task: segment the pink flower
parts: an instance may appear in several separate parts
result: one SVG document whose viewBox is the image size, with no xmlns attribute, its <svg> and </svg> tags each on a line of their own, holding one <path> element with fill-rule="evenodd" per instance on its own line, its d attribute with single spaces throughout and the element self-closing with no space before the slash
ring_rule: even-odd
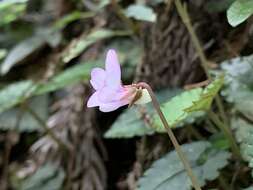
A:
<svg viewBox="0 0 253 190">
<path fill-rule="evenodd" d="M 90 82 L 95 91 L 89 99 L 87 103 L 87 107 L 94 107 L 99 106 L 99 110 L 103 112 L 108 112 L 116 110 L 120 107 L 128 104 L 137 103 L 142 95 L 142 90 L 138 89 L 135 85 L 122 85 L 121 78 L 121 69 L 118 60 L 117 56 L 116 51 L 111 49 L 107 53 L 105 64 L 105 70 L 101 68 L 96 68 L 92 69 L 91 74 L 91 78 Z M 143 101 L 138 102 L 143 104 Z M 145 100 L 145 104 L 148 100 Z"/>
</svg>

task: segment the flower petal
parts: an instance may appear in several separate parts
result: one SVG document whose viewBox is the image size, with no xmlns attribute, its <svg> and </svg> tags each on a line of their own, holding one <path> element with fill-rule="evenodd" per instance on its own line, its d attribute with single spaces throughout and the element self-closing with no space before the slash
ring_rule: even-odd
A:
<svg viewBox="0 0 253 190">
<path fill-rule="evenodd" d="M 87 102 L 87 107 L 95 107 L 100 105 L 100 103 L 98 97 L 98 92 L 94 92 L 96 93 L 93 93 Z"/>
<path fill-rule="evenodd" d="M 117 55 L 115 50 L 111 49 L 107 52 L 106 61 L 105 69 L 106 71 L 106 82 L 107 86 L 108 86 L 115 89 L 115 88 L 119 88 L 117 87 L 121 86 L 121 70 Z"/>
<path fill-rule="evenodd" d="M 122 106 L 127 105 L 127 103 L 125 102 L 119 101 L 115 101 L 117 102 L 113 102 L 102 104 L 100 104 L 99 109 L 100 111 L 105 112 L 110 112 L 115 110 Z"/>
<path fill-rule="evenodd" d="M 105 87 L 100 90 L 99 91 L 98 95 L 99 101 L 105 103 L 117 101 L 120 101 L 120 99 L 127 95 L 127 91 L 124 90 L 124 88 L 120 88 L 116 90 L 114 89 L 109 88 L 111 87 Z"/>
<path fill-rule="evenodd" d="M 93 70 L 92 68 L 91 74 L 91 78 L 90 82 L 94 89 L 97 90 L 103 88 L 105 84 L 105 80 L 106 76 L 105 70 L 104 70 L 100 68 L 94 68 Z"/>
</svg>

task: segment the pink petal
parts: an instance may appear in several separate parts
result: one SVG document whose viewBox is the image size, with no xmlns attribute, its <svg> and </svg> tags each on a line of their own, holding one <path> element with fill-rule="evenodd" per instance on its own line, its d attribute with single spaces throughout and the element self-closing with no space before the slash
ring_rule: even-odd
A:
<svg viewBox="0 0 253 190">
<path fill-rule="evenodd" d="M 120 101 L 120 99 L 127 95 L 127 91 L 126 91 L 122 88 L 120 88 L 116 90 L 112 89 L 109 87 L 105 87 L 101 89 L 98 94 L 98 97 L 101 102 L 105 103 L 117 101 Z"/>
<path fill-rule="evenodd" d="M 103 104 L 100 105 L 99 110 L 103 112 L 110 112 L 115 110 L 122 106 L 126 105 L 128 103 L 118 101 L 116 102 L 114 102 Z"/>
<path fill-rule="evenodd" d="M 91 78 L 90 82 L 94 89 L 97 90 L 103 88 L 105 84 L 105 80 L 106 76 L 105 70 L 104 70 L 100 68 L 94 68 L 93 70 L 92 68 L 91 74 Z"/>
<path fill-rule="evenodd" d="M 107 52 L 106 61 L 105 69 L 106 71 L 106 83 L 109 87 L 114 88 L 114 89 L 119 87 L 120 85 L 121 87 L 121 71 L 120 66 L 117 55 L 115 50 L 111 49 Z"/>
<path fill-rule="evenodd" d="M 89 99 L 87 103 L 87 107 L 95 107 L 100 105 L 100 103 L 98 97 L 98 92 L 93 93 L 92 95 Z"/>
</svg>

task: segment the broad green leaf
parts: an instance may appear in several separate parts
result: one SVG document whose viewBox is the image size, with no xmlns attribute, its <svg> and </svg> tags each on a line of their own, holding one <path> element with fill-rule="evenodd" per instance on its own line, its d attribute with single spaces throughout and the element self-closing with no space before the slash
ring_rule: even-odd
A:
<svg viewBox="0 0 253 190">
<path fill-rule="evenodd" d="M 51 164 L 46 164 L 37 170 L 34 174 L 27 178 L 22 181 L 20 186 L 16 188 L 19 190 L 61 190 L 62 188 L 64 177 L 65 174 L 64 174 L 63 170 Z"/>
<path fill-rule="evenodd" d="M 149 7 L 148 7 L 145 5 L 139 4 L 135 4 L 137 5 L 130 5 L 125 11 L 125 13 L 127 17 L 131 17 L 137 20 L 153 22 L 157 21 L 156 20 L 156 15 L 153 10 Z"/>
<path fill-rule="evenodd" d="M 0 114 L 0 129 L 3 130 L 13 130 L 23 132 L 29 132 L 38 131 L 42 129 L 40 125 L 36 119 L 29 113 L 24 109 L 19 107 L 17 108 L 13 108 Z M 47 121 L 48 115 L 48 98 L 46 95 L 42 96 L 35 97 L 28 101 L 28 105 L 36 114 L 40 116 L 40 117 L 43 121 Z"/>
<path fill-rule="evenodd" d="M 18 82 L 11 84 L 0 90 L 0 113 L 7 110 L 29 98 L 36 95 L 40 95 L 54 91 L 70 85 L 76 84 L 76 83 L 84 81 L 88 81 L 91 69 L 94 67 L 102 65 L 99 62 L 95 61 L 90 61 L 88 62 L 71 67 L 60 73 L 47 82 L 41 84 L 35 83 L 31 81 L 24 81 Z"/>
<path fill-rule="evenodd" d="M 90 77 L 90 73 L 92 68 L 99 66 L 101 66 L 101 64 L 97 61 L 91 61 L 76 65 L 68 69 L 57 75 L 47 82 L 47 83 L 39 85 L 38 86 L 36 90 L 35 94 L 38 95 L 54 91 L 59 89 L 76 83 L 82 81 L 88 81 L 88 80 Z"/>
<path fill-rule="evenodd" d="M 31 96 L 32 93 L 34 93 L 36 87 L 35 87 L 33 82 L 31 81 L 23 81 L 19 82 L 9 85 L 6 87 L 0 90 L 0 113 L 14 106 Z"/>
<path fill-rule="evenodd" d="M 158 160 L 153 163 L 149 169 L 145 172 L 143 177 L 139 179 L 138 186 L 138 190 L 191 190 L 191 183 L 177 154 L 176 151 L 172 151 L 167 154 Z M 222 168 L 228 164 L 228 160 L 230 157 L 230 153 L 226 151 L 212 149 L 211 144 L 207 141 L 200 141 L 192 143 L 188 144 L 181 145 L 183 151 L 188 159 L 195 174 L 202 187 L 205 184 L 206 180 L 213 180 L 219 176 L 218 170 Z"/>
<path fill-rule="evenodd" d="M 142 117 L 146 116 L 149 116 L 149 113 L 145 113 L 143 110 L 143 116 L 142 116 L 141 111 L 136 108 L 131 108 L 127 110 L 122 114 L 117 119 L 113 124 L 109 130 L 105 133 L 105 137 L 108 138 L 130 138 L 136 136 L 141 136 L 154 133 L 154 130 L 144 122 Z M 147 111 L 151 109 L 146 110 Z"/>
<path fill-rule="evenodd" d="M 230 24 L 235 27 L 243 22 L 249 17 L 253 14 L 253 1 L 251 0 L 236 0 L 230 7 L 227 12 L 227 16 L 229 24 Z"/>
<path fill-rule="evenodd" d="M 104 29 L 98 29 L 100 30 L 96 30 L 87 35 L 83 36 L 82 36 L 78 39 L 74 40 L 66 51 L 62 56 L 62 59 L 64 63 L 68 63 L 70 61 L 74 58 L 80 55 L 86 48 L 95 43 L 103 39 L 109 38 L 115 36 L 123 36 L 131 34 L 129 31 L 115 31 Z"/>
<path fill-rule="evenodd" d="M 148 104 L 149 105 L 141 106 L 137 106 L 130 108 L 129 108 L 118 117 L 109 130 L 105 133 L 105 137 L 108 138 L 130 138 L 136 136 L 140 136 L 153 134 L 158 127 L 154 127 L 157 125 L 161 125 L 160 123 L 156 123 L 154 119 L 154 117 L 156 113 L 152 105 Z M 170 98 L 180 93 L 183 90 L 177 89 L 169 89 L 158 92 L 157 95 L 159 102 L 164 102 Z M 180 123 L 179 123 L 177 127 L 179 127 L 185 124 L 192 123 L 194 122 L 196 118 L 203 116 L 203 112 L 193 115 L 191 115 L 184 120 Z M 160 132 L 166 132 L 164 131 L 157 131 Z M 159 127 L 162 128 L 162 126 Z"/>
<path fill-rule="evenodd" d="M 27 39 L 16 45 L 9 53 L 1 65 L 1 73 L 2 75 L 7 73 L 14 65 L 22 61 L 28 56 L 30 55 L 35 51 L 39 49 L 44 45 L 45 45 L 45 40 L 42 38 L 38 36 L 34 36 L 32 37 Z"/>
<path fill-rule="evenodd" d="M 166 118 L 170 126 L 173 127 L 179 124 L 188 117 L 193 116 L 197 117 L 203 115 L 203 111 L 205 111 L 209 109 L 212 101 L 215 96 L 223 83 L 223 77 L 220 77 L 207 86 L 205 89 L 199 88 L 198 88 L 183 92 L 183 93 L 173 98 L 169 101 L 161 105 L 161 107 L 162 111 Z M 155 119 L 155 126 L 157 131 L 165 131 L 165 130 L 158 116 L 156 116 Z"/>
<path fill-rule="evenodd" d="M 96 14 L 92 12 L 86 12 L 74 11 L 66 15 L 62 18 L 57 21 L 54 25 L 54 28 L 60 30 L 58 29 L 62 29 L 64 28 L 70 23 L 77 20 L 82 19 L 93 17 Z"/>
</svg>

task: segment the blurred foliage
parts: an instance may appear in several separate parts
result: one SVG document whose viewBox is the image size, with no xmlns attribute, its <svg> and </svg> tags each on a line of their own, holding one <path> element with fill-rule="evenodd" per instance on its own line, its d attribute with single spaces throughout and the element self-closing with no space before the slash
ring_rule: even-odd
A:
<svg viewBox="0 0 253 190">
<path fill-rule="evenodd" d="M 88 85 L 91 69 L 95 67 L 104 67 L 105 52 L 112 47 L 117 50 L 121 65 L 124 85 L 132 83 L 138 74 L 140 65 L 144 63 L 145 53 L 158 49 L 160 55 L 153 55 L 154 58 L 164 55 L 162 43 L 169 44 L 182 40 L 187 50 L 189 42 L 176 18 L 166 10 L 176 11 L 162 0 L 146 1 L 114 1 L 106 0 L 96 1 L 90 0 L 86 1 L 76 0 L 69 1 L 33 0 L 1 0 L 0 5 L 0 112 L 0 169 L 0 189 L 29 190 L 62 190 L 68 179 L 85 183 L 77 177 L 90 172 L 89 167 L 92 163 L 85 163 L 85 168 L 80 166 L 83 154 L 90 155 L 96 164 L 92 171 L 100 167 L 94 179 L 107 179 L 102 166 L 107 146 L 105 149 L 95 133 L 91 139 L 88 128 L 94 127 L 94 132 L 100 127 L 107 130 L 104 135 L 105 138 L 118 138 L 114 140 L 104 140 L 114 144 L 109 153 L 117 154 L 122 147 L 114 146 L 120 142 L 138 142 L 135 150 L 126 150 L 129 155 L 124 161 L 133 165 L 115 172 L 119 179 L 109 176 L 109 183 L 117 183 L 127 176 L 126 171 L 131 170 L 130 179 L 124 179 L 130 186 L 138 181 L 138 190 L 167 189 L 191 189 L 191 184 L 174 150 L 170 150 L 166 155 L 158 153 L 163 147 L 158 142 L 150 141 L 160 147 L 154 151 L 143 136 L 157 136 L 165 131 L 161 122 L 151 104 L 133 107 L 107 115 L 99 114 L 86 109 L 80 117 L 80 113 L 90 92 Z M 190 11 L 194 26 L 200 39 L 210 38 L 212 47 L 203 43 L 204 49 L 218 64 L 215 71 L 216 77 L 207 87 L 197 87 L 190 90 L 169 87 L 156 92 L 163 112 L 171 127 L 176 130 L 183 149 L 202 186 L 215 186 L 218 190 L 221 186 L 218 181 L 224 176 L 226 181 L 239 181 L 233 188 L 249 187 L 251 178 L 246 174 L 253 171 L 253 133 L 252 129 L 253 117 L 253 61 L 251 39 L 244 36 L 252 36 L 252 26 L 250 17 L 253 13 L 253 0 L 233 0 L 193 1 L 185 2 L 185 8 Z M 66 152 L 57 149 L 57 141 L 72 142 L 71 146 L 78 146 L 84 148 L 73 153 L 77 158 L 76 168 L 66 169 L 67 162 L 55 159 L 53 163 L 39 164 L 20 178 L 18 168 L 22 168 L 30 158 L 30 152 L 34 139 L 43 152 L 60 151 L 56 153 L 66 156 Z M 229 139 L 220 131 L 218 126 L 207 113 L 212 111 L 231 129 L 240 147 L 241 155 L 248 165 L 231 155 Z M 65 121 L 73 122 L 86 132 L 81 145 L 74 141 L 80 137 L 73 136 L 71 127 L 66 129 L 66 123 L 56 123 L 59 106 Z M 212 102 L 220 91 L 225 102 L 224 107 L 228 122 L 222 120 L 217 104 Z M 69 101 L 76 101 L 77 106 L 69 106 L 69 102 L 61 102 L 67 90 L 74 95 Z M 77 84 L 84 85 L 84 92 L 72 92 L 70 87 Z M 210 30 L 206 27 L 207 36 L 198 31 L 203 23 L 215 27 Z M 238 175 L 230 176 L 235 169 L 234 163 L 238 163 L 239 167 L 244 169 Z M 176 36 L 166 39 L 172 29 L 180 35 L 180 39 Z M 17 133 L 17 138 L 8 138 L 9 131 Z M 130 157 L 136 153 L 134 162 L 140 168 L 136 169 Z M 204 11 L 204 15 L 198 15 L 194 9 Z M 96 185 L 103 189 L 102 182 L 96 181 Z M 90 117 L 92 121 L 87 124 L 82 122 Z M 92 150 L 89 143 L 95 141 L 93 148 L 100 150 Z M 162 67 L 162 59 L 155 66 Z M 119 163 L 113 162 L 113 168 L 117 168 Z M 174 55 L 183 54 L 181 49 Z M 5 188 L 3 181 L 10 182 Z M 172 51 L 172 45 L 165 51 Z M 81 101 L 80 94 L 86 94 Z M 226 21 L 235 28 L 229 27 Z M 154 42 L 158 46 L 151 46 Z M 243 51 L 239 52 L 239 45 Z M 220 34 L 218 30 L 224 30 Z M 151 50 L 147 51 L 148 46 Z"/>
<path fill-rule="evenodd" d="M 253 14 L 253 1 L 251 0 L 236 0 L 230 7 L 227 12 L 227 15 L 228 21 L 232 26 L 236 26 L 242 23 L 243 22 Z"/>
<path fill-rule="evenodd" d="M 25 179 L 17 188 L 19 190 L 50 190 L 58 190 L 62 189 L 62 187 L 64 176 L 65 175 L 62 169 L 58 168 L 51 164 L 46 164 L 39 169 L 32 175 Z"/>
</svg>

